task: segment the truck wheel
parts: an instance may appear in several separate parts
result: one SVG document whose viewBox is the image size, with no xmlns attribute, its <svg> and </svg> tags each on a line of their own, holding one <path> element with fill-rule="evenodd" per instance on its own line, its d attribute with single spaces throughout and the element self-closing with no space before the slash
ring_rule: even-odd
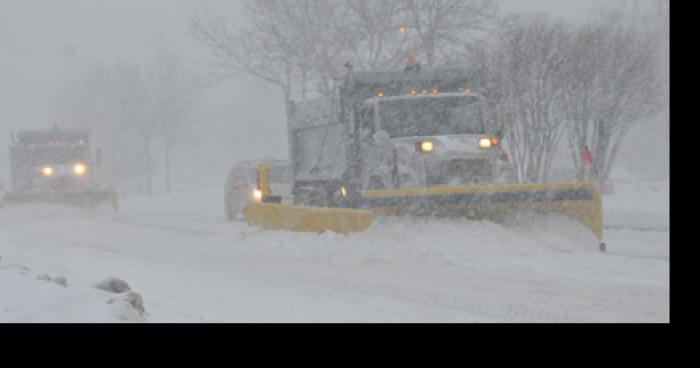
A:
<svg viewBox="0 0 700 368">
<path fill-rule="evenodd" d="M 374 190 L 382 190 L 386 188 L 381 178 L 376 176 L 374 176 L 370 178 L 369 185 L 369 189 Z"/>
<path fill-rule="evenodd" d="M 239 219 L 243 212 L 244 207 L 247 205 L 248 201 L 247 194 L 245 190 L 238 188 L 233 188 L 229 194 L 225 198 L 225 203 L 224 203 L 226 218 L 230 221 L 234 221 Z"/>
<path fill-rule="evenodd" d="M 234 212 L 229 201 L 225 201 L 225 214 L 228 221 L 232 221 L 235 220 L 236 215 L 232 212 Z"/>
<path fill-rule="evenodd" d="M 295 196 L 295 203 L 305 206 L 310 206 L 323 207 L 327 206 L 328 198 L 328 194 L 323 186 L 317 186 L 300 188 L 297 192 Z"/>
</svg>

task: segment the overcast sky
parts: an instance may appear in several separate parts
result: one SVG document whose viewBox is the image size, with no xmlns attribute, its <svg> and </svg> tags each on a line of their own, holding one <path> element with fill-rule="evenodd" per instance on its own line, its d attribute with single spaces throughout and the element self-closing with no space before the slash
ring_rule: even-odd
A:
<svg viewBox="0 0 700 368">
<path fill-rule="evenodd" d="M 146 60 L 159 37 L 197 70 L 203 70 L 210 60 L 208 52 L 188 34 L 186 19 L 191 10 L 203 1 L 232 15 L 237 10 L 237 1 L 209 0 L 0 0 L 0 181 L 7 183 L 9 178 L 6 144 L 9 131 L 25 128 L 46 127 L 54 124 L 58 95 L 71 75 L 96 63 L 108 64 L 121 59 Z M 209 122 L 212 127 L 207 134 L 220 139 L 213 144 L 226 147 L 209 147 L 205 154 L 236 154 L 229 161 L 264 156 L 286 157 L 283 107 L 282 98 L 276 89 L 259 83 L 253 84 L 244 78 L 218 87 L 209 92 L 204 107 L 214 121 L 228 114 L 229 120 Z M 547 12 L 578 20 L 586 19 L 593 8 L 605 1 L 599 0 L 503 0 L 503 9 L 522 12 Z M 243 137 L 238 127 L 243 125 L 282 131 L 273 144 L 266 144 Z M 212 181 L 221 176 L 215 170 L 206 173 Z M 224 142 L 221 137 L 231 137 Z"/>
</svg>

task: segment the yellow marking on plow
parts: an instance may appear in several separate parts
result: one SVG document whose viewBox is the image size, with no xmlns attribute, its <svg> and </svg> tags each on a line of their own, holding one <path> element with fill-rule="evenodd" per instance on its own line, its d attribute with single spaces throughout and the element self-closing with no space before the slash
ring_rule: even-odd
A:
<svg viewBox="0 0 700 368">
<path fill-rule="evenodd" d="M 551 183 L 545 184 L 478 185 L 470 187 L 442 187 L 387 190 L 369 190 L 361 192 L 364 198 L 375 198 L 397 197 L 406 198 L 437 195 L 477 193 L 512 193 L 538 191 L 577 190 L 592 190 L 592 199 L 558 200 L 547 200 L 482 204 L 448 205 L 395 206 L 377 209 L 378 213 L 385 215 L 404 216 L 465 217 L 471 219 L 486 219 L 496 222 L 503 222 L 508 214 L 531 212 L 542 214 L 554 213 L 564 215 L 576 221 L 595 234 L 601 242 L 603 238 L 603 225 L 602 198 L 600 192 L 593 183 Z"/>
<path fill-rule="evenodd" d="M 245 207 L 243 212 L 246 220 L 249 224 L 261 227 L 268 230 L 285 230 L 297 232 L 311 232 L 322 233 L 326 231 L 332 231 L 339 234 L 345 234 L 364 231 L 369 227 L 376 216 L 375 212 L 360 210 L 310 207 L 282 204 L 260 203 L 253 203 Z"/>
<path fill-rule="evenodd" d="M 411 197 L 424 195 L 445 194 L 474 193 L 487 193 L 516 192 L 558 190 L 571 190 L 588 189 L 596 191 L 597 189 L 594 183 L 550 183 L 548 184 L 496 184 L 492 185 L 488 184 L 477 185 L 466 187 L 442 187 L 420 188 L 397 189 L 383 190 L 365 190 L 361 192 L 362 196 L 368 198 L 397 197 Z"/>
</svg>

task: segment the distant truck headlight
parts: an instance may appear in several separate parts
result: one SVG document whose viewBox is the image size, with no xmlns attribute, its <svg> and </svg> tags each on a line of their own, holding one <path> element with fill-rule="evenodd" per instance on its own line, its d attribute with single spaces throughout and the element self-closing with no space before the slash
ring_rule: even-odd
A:
<svg viewBox="0 0 700 368">
<path fill-rule="evenodd" d="M 87 166 L 85 164 L 79 163 L 77 163 L 73 165 L 73 173 L 78 176 L 83 176 L 86 174 L 87 170 Z"/>
<path fill-rule="evenodd" d="M 426 153 L 430 153 L 434 151 L 435 147 L 434 143 L 431 141 L 422 141 L 424 142 L 419 142 L 416 146 L 417 150 L 420 152 Z"/>
<path fill-rule="evenodd" d="M 46 166 L 41 168 L 41 174 L 46 177 L 49 177 L 53 175 L 54 174 L 54 170 L 53 168 L 49 166 Z"/>
<path fill-rule="evenodd" d="M 488 149 L 492 147 L 493 146 L 493 142 L 491 138 L 480 138 L 478 144 L 479 148 L 484 149 Z"/>
</svg>

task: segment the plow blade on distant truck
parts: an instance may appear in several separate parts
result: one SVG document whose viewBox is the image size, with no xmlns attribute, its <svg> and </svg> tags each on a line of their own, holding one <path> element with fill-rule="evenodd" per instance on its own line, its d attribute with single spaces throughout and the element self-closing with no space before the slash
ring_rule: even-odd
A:
<svg viewBox="0 0 700 368">
<path fill-rule="evenodd" d="M 510 215 L 518 213 L 553 214 L 561 214 L 576 221 L 589 230 L 601 241 L 603 237 L 603 222 L 601 196 L 599 190 L 591 183 L 538 184 L 486 185 L 467 187 L 440 187 L 424 189 L 382 190 L 361 191 L 359 200 L 353 201 L 355 208 L 324 208 L 285 204 L 265 203 L 251 203 L 244 209 L 244 215 L 248 223 L 262 228 L 303 232 L 318 232 L 331 231 L 342 234 L 365 231 L 377 216 L 419 216 L 463 218 L 501 222 Z"/>
<path fill-rule="evenodd" d="M 104 203 L 108 203 L 114 210 L 118 210 L 118 196 L 115 191 L 104 189 L 100 189 L 92 190 L 86 189 L 84 190 L 66 190 L 44 191 L 23 191 L 9 192 L 3 197 L 2 202 L 6 205 L 11 205 L 37 203 L 41 203 L 58 204 L 79 207 L 94 208 Z"/>
</svg>

